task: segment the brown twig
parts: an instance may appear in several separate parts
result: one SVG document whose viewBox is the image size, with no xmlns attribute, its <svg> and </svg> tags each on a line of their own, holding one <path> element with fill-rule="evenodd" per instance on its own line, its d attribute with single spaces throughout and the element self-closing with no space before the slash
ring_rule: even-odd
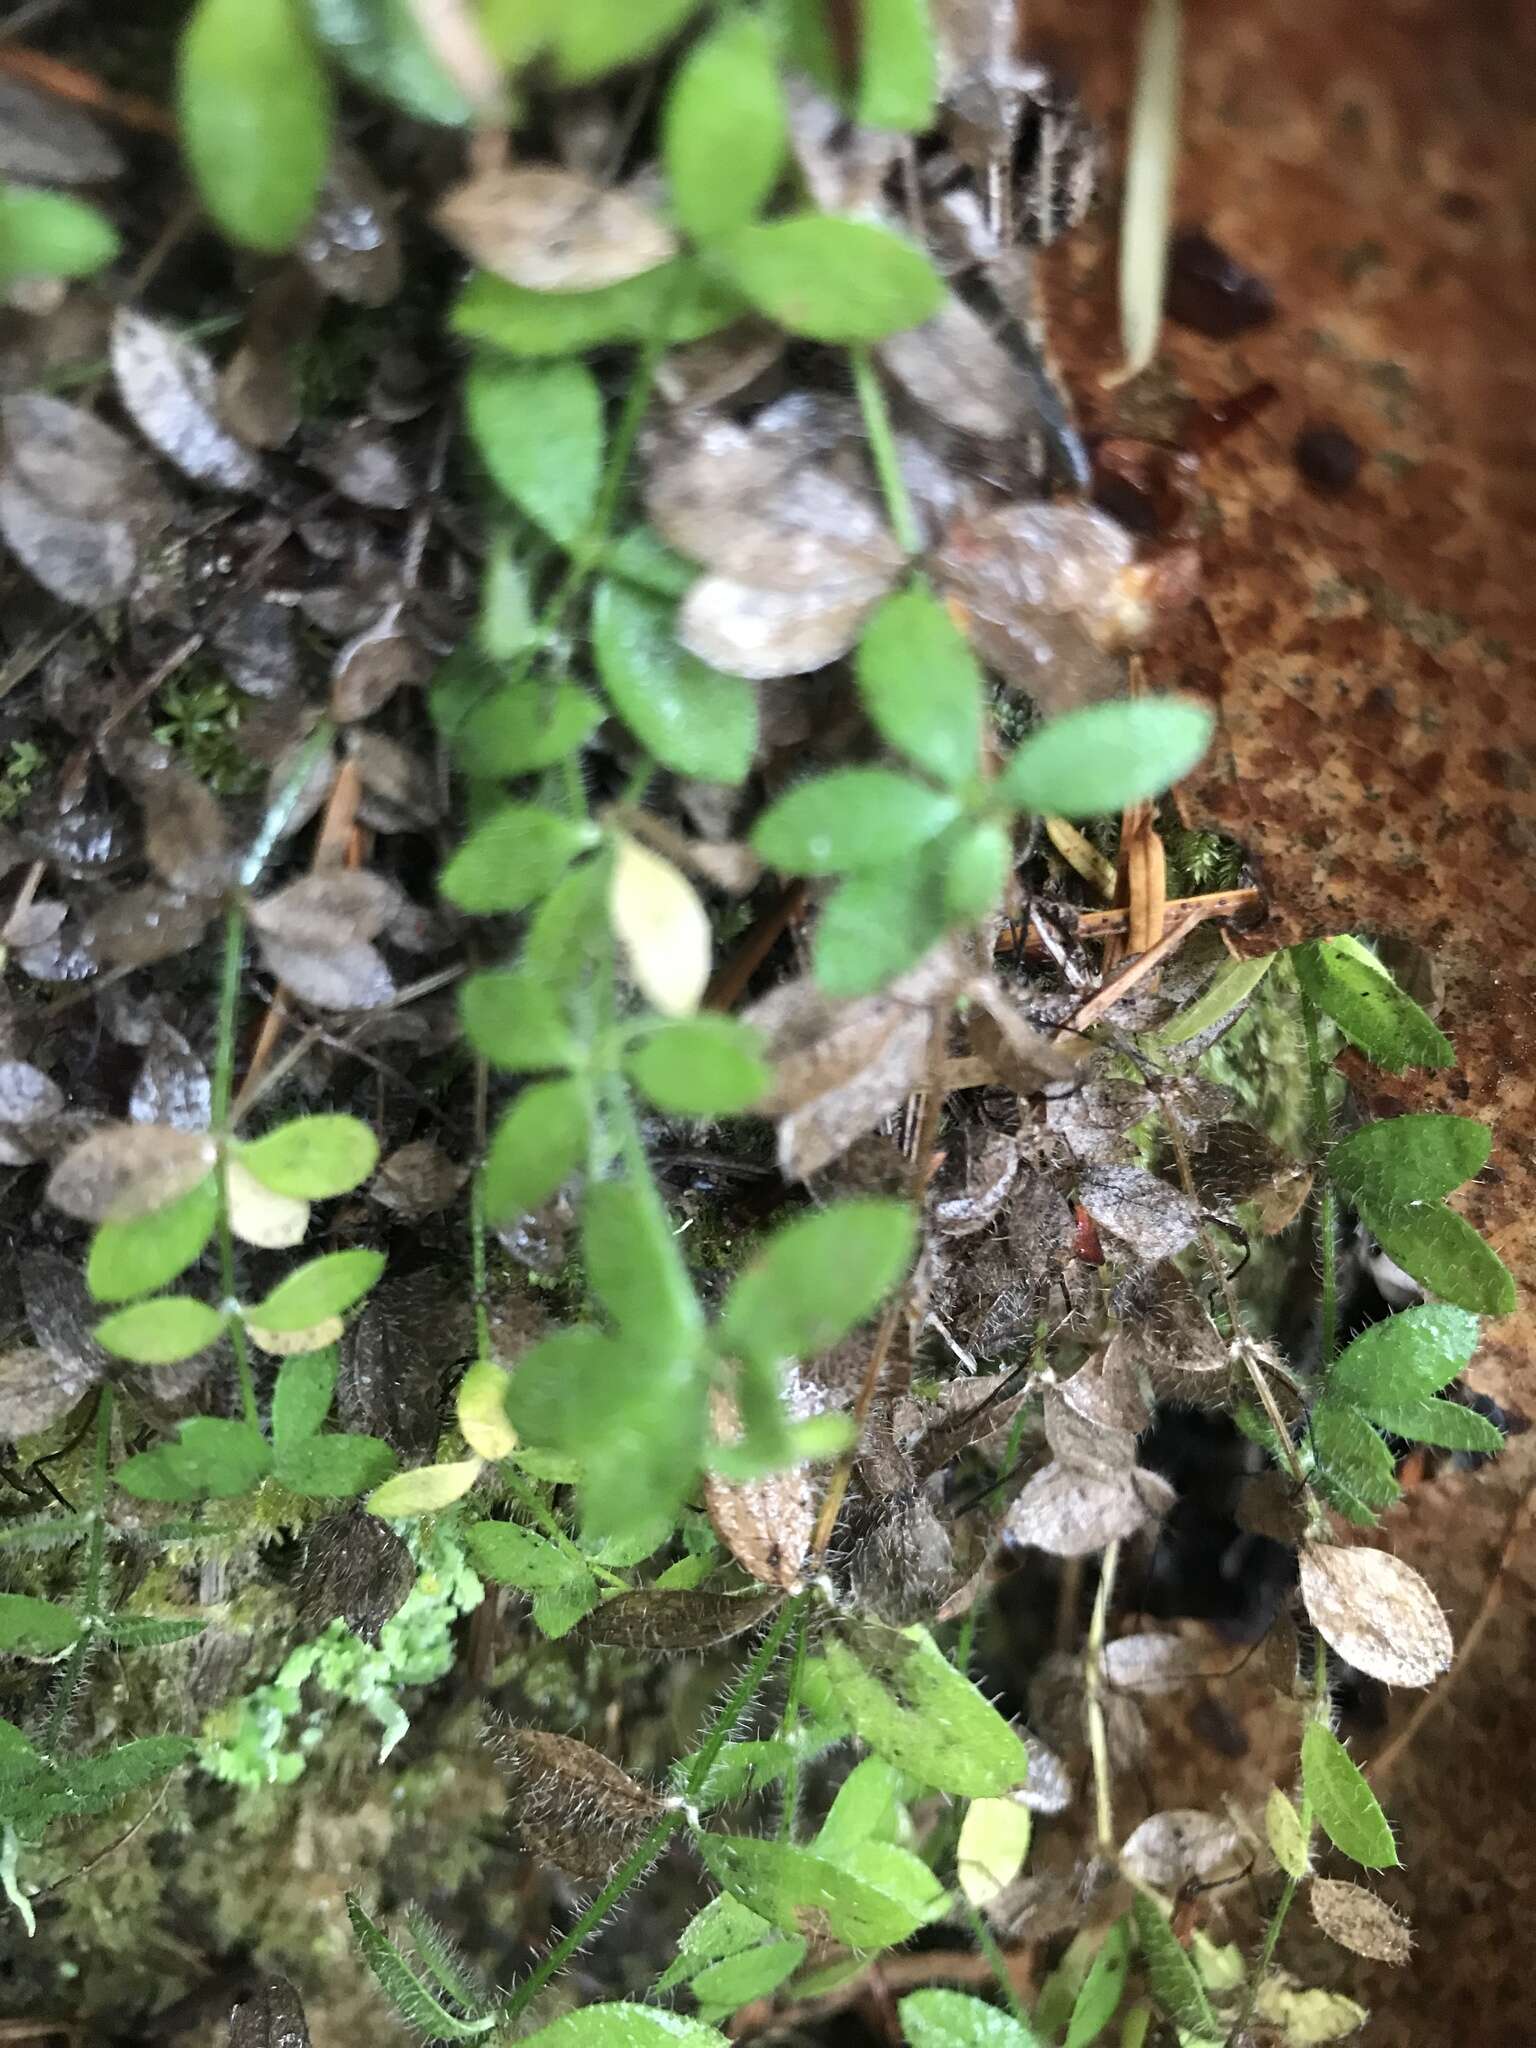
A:
<svg viewBox="0 0 1536 2048">
<path fill-rule="evenodd" d="M 146 96 L 113 88 L 86 71 L 23 45 L 0 46 L 0 73 L 15 77 L 57 98 L 86 108 L 124 127 L 174 140 L 177 131 L 175 121 L 158 103 Z"/>
<path fill-rule="evenodd" d="M 804 904 L 807 891 L 804 881 L 795 881 L 783 890 L 778 900 L 756 920 L 733 955 L 722 966 L 711 981 L 704 999 L 704 1007 L 716 1011 L 730 1011 L 739 1002 L 750 980 Z"/>
<path fill-rule="evenodd" d="M 1165 929 L 1163 937 L 1154 945 L 1130 961 L 1124 968 L 1083 1004 L 1072 1019 L 1073 1032 L 1080 1032 L 1105 1015 L 1181 944 L 1209 913 L 1200 906 L 1200 899 L 1195 899 L 1192 907 L 1186 911 L 1181 919 Z"/>
<path fill-rule="evenodd" d="M 1190 911 L 1200 911 L 1200 921 L 1232 919 L 1261 907 L 1264 898 L 1258 888 L 1246 887 L 1165 901 L 1161 928 L 1165 934 Z M 1130 910 L 1124 906 L 1078 913 L 1073 927 L 1074 935 L 1084 940 L 1097 940 L 1113 933 L 1128 933 L 1130 926 Z M 1046 951 L 1046 943 L 1032 917 L 1022 938 L 1025 951 Z M 996 950 L 1003 954 L 1019 949 L 1020 931 L 1005 925 L 998 938 Z"/>
</svg>

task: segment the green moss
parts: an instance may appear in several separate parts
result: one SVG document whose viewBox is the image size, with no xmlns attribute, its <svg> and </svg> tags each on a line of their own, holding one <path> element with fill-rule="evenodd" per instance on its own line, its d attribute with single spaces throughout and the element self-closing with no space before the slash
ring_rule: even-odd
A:
<svg viewBox="0 0 1536 2048">
<path fill-rule="evenodd" d="M 190 772 L 220 795 L 244 795 L 260 785 L 264 777 L 259 764 L 246 757 L 239 738 L 245 700 L 217 670 L 206 665 L 185 669 L 162 688 L 155 700 L 154 736 L 172 749 Z"/>
</svg>

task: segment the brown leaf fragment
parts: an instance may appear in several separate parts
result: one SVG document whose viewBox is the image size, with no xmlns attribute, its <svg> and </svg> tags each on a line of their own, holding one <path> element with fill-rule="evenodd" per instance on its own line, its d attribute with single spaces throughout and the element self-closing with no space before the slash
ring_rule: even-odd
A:
<svg viewBox="0 0 1536 2048">
<path fill-rule="evenodd" d="M 0 476 L 0 534 L 18 560 L 50 594 L 65 603 L 93 610 L 121 601 L 132 587 L 139 563 L 139 545 L 129 524 L 113 518 L 85 519 L 58 510 L 36 494 L 11 470 Z"/>
<path fill-rule="evenodd" d="M 649 208 L 623 192 L 609 190 L 577 173 L 548 165 L 484 171 L 448 193 L 435 212 L 436 224 L 451 241 L 482 268 L 533 291 L 585 292 L 617 284 L 660 266 L 678 253 L 675 236 Z"/>
<path fill-rule="evenodd" d="M 27 1135 L 29 1127 L 45 1125 L 62 1112 L 66 1103 L 63 1093 L 47 1075 L 28 1062 L 17 1060 L 0 1060 L 0 1164 L 23 1165 L 34 1163 L 39 1154 Z"/>
<path fill-rule="evenodd" d="M 1359 1670 L 1390 1685 L 1427 1686 L 1452 1663 L 1454 1645 L 1446 1618 L 1429 1586 L 1414 1569 L 1387 1551 L 1361 1546 L 1345 1547 L 1314 1542 L 1303 1546 L 1300 1559 L 1301 1594 L 1308 1616 L 1329 1646 Z"/>
<path fill-rule="evenodd" d="M 417 1569 L 406 1544 L 385 1520 L 357 1508 L 325 1517 L 308 1532 L 297 1578 L 297 1605 L 312 1635 L 320 1633 L 332 1621 L 340 1618 L 359 1639 L 376 1647 L 384 1624 L 399 1608 L 414 1583 Z"/>
<path fill-rule="evenodd" d="M 0 175 L 26 183 L 53 186 L 96 185 L 121 176 L 125 163 L 115 143 L 88 114 L 49 92 L 36 89 L 19 78 L 0 76 Z"/>
<path fill-rule="evenodd" d="M 1051 1747 L 1068 1757 L 1081 1755 L 1086 1745 L 1085 1677 L 1082 1657 L 1070 1652 L 1058 1652 L 1043 1658 L 1030 1679 L 1029 1698 L 1031 1720 Z M 1100 1691 L 1110 1758 L 1120 1768 L 1135 1767 L 1147 1746 L 1147 1723 L 1134 1698 L 1110 1689 Z M 1027 1779 L 1023 1791 L 1027 1795 L 1030 1783 Z"/>
<path fill-rule="evenodd" d="M 65 1213 L 92 1224 L 125 1222 L 152 1213 L 186 1194 L 213 1169 L 217 1150 L 207 1135 L 157 1125 L 123 1124 L 106 1126 L 79 1143 L 55 1166 L 47 1188 L 48 1199 Z"/>
<path fill-rule="evenodd" d="M 1117 1427 L 1086 1416 L 1068 1400 L 1062 1387 L 1047 1387 L 1043 1401 L 1043 1416 L 1046 1438 L 1054 1458 L 1061 1465 L 1095 1477 L 1129 1472 L 1135 1465 L 1136 1432 L 1132 1429 Z"/>
<path fill-rule="evenodd" d="M 246 695 L 266 700 L 288 696 L 299 680 L 299 657 L 293 606 L 254 593 L 221 610 L 210 625 L 210 637 L 231 682 Z"/>
<path fill-rule="evenodd" d="M 909 1452 L 915 1476 L 922 1481 L 940 1471 L 969 1449 L 983 1447 L 995 1439 L 1004 1441 L 1030 1391 L 1023 1375 L 998 1373 L 953 1380 L 945 1385 L 937 1403 L 905 1404 L 898 1408 L 898 1422 L 906 1421 L 906 1406 L 912 1409 L 912 1426 L 922 1429 Z"/>
<path fill-rule="evenodd" d="M 56 512 L 91 522 L 110 516 L 146 539 L 162 528 L 171 517 L 171 505 L 153 463 L 129 439 L 82 408 L 47 393 L 19 392 L 0 402 L 7 468 L 23 485 Z"/>
<path fill-rule="evenodd" d="M 849 1564 L 850 1587 L 856 1611 L 898 1628 L 933 1619 L 956 1578 L 951 1538 L 924 1492 L 910 1488 L 883 1500 L 854 1526 Z"/>
<path fill-rule="evenodd" d="M 573 1876 L 595 1882 L 605 1880 L 636 1846 L 637 1837 L 665 1811 L 661 1798 L 599 1752 L 577 1739 L 536 1729 L 515 1727 L 502 1732 L 498 1745 L 511 1777 L 507 1809 L 527 1849 Z"/>
<path fill-rule="evenodd" d="M 1201 1645 L 1168 1633 L 1146 1632 L 1119 1637 L 1104 1646 L 1103 1671 L 1108 1682 L 1121 1690 L 1151 1693 L 1171 1692 L 1206 1673 L 1206 1655 Z"/>
<path fill-rule="evenodd" d="M 397 992 L 387 965 L 375 947 L 365 942 L 354 942 L 323 951 L 289 945 L 269 936 L 261 940 L 262 957 L 270 972 L 300 1000 L 323 1010 L 370 1010 L 389 1003 Z"/>
<path fill-rule="evenodd" d="M 320 472 L 343 497 L 370 509 L 401 511 L 410 506 L 416 494 L 416 485 L 395 443 L 368 419 L 354 419 L 333 433 L 306 448 L 305 460 Z"/>
<path fill-rule="evenodd" d="M 149 965 L 189 950 L 199 942 L 216 907 L 210 899 L 149 884 L 109 897 L 94 910 L 80 931 L 83 944 L 110 965 L 136 967 Z"/>
<path fill-rule="evenodd" d="M 451 1204 L 468 1179 L 469 1167 L 454 1160 L 432 1140 L 419 1140 L 396 1149 L 381 1162 L 368 1189 L 377 1202 L 411 1220 L 441 1211 Z"/>
<path fill-rule="evenodd" d="M 81 1358 L 62 1357 L 40 1347 L 21 1345 L 0 1353 L 0 1440 L 13 1442 L 46 1429 L 69 1411 L 101 1379 L 101 1368 Z"/>
<path fill-rule="evenodd" d="M 1160 1395 L 1189 1402 L 1220 1397 L 1232 1371 L 1228 1343 L 1216 1329 L 1188 1278 L 1173 1263 L 1165 1262 L 1146 1272 L 1133 1276 L 1114 1303 L 1122 1321 L 1110 1345 L 1116 1366 L 1127 1366 L 1133 1375 L 1144 1374 Z"/>
<path fill-rule="evenodd" d="M 1144 1168 L 1130 1166 L 1107 1166 L 1092 1169 L 1079 1180 L 1076 1197 L 1100 1228 L 1118 1239 L 1136 1258 L 1151 1263 L 1173 1257 L 1195 1238 L 1199 1214 L 1183 1193 Z"/>
<path fill-rule="evenodd" d="M 82 1393 L 99 1380 L 114 1362 L 92 1333 L 101 1316 L 100 1306 L 89 1296 L 81 1263 L 51 1251 L 25 1252 L 18 1261 L 18 1274 L 27 1321 L 37 1345 L 54 1361 L 64 1383 L 77 1383 Z"/>
<path fill-rule="evenodd" d="M 436 1447 L 445 1380 L 449 1369 L 469 1355 L 474 1344 L 473 1309 L 463 1290 L 447 1277 L 430 1271 L 386 1279 L 374 1289 L 347 1330 L 342 1345 L 336 1395 L 337 1415 L 346 1430 L 384 1437 L 407 1466 L 428 1460 Z"/>
<path fill-rule="evenodd" d="M 615 1647 L 663 1650 L 700 1650 L 717 1646 L 757 1626 L 779 1605 L 782 1595 L 777 1591 L 754 1595 L 723 1595 L 691 1590 L 649 1588 L 615 1595 L 578 1622 L 573 1632 L 579 1639 Z"/>
<path fill-rule="evenodd" d="M 351 304 L 377 308 L 389 302 L 400 289 L 401 255 L 392 199 L 365 159 L 346 145 L 336 145 L 312 217 L 297 246 L 297 256 L 324 291 Z"/>
<path fill-rule="evenodd" d="M 1033 1026 L 991 977 L 980 977 L 966 987 L 972 1002 L 969 1025 L 970 1044 L 974 1053 L 990 1062 L 999 1084 L 1023 1096 L 1036 1095 L 1047 1083 L 1069 1080 L 1080 1066 L 1083 1054 L 1080 1044 L 1058 1045 Z"/>
<path fill-rule="evenodd" d="M 669 405 L 682 409 L 714 407 L 748 389 L 782 357 L 786 343 L 784 331 L 752 315 L 716 333 L 668 351 L 657 368 L 657 389 Z"/>
<path fill-rule="evenodd" d="M 1136 1372 L 1133 1351 L 1119 1331 L 1106 1348 L 1089 1359 L 1059 1387 L 1063 1403 L 1088 1422 L 1102 1429 L 1139 1433 L 1150 1424 L 1151 1414 Z"/>
<path fill-rule="evenodd" d="M 1005 1539 L 1017 1546 L 1031 1545 L 1061 1557 L 1083 1556 L 1133 1535 L 1173 1506 L 1174 1492 L 1158 1475 L 1137 1467 L 1128 1472 L 1101 1475 L 1052 1462 L 1033 1477 L 1012 1504 L 1004 1523 Z"/>
<path fill-rule="evenodd" d="M 230 863 L 229 840 L 222 809 L 211 791 L 173 761 L 134 779 L 135 793 L 145 813 L 145 856 L 170 889 L 189 895 L 216 896 L 229 880 Z"/>
<path fill-rule="evenodd" d="M 865 578 L 798 591 L 768 589 L 709 574 L 692 585 L 677 616 L 678 639 L 685 648 L 720 671 L 756 681 L 770 681 L 816 671 L 849 654 L 893 579 Z"/>
<path fill-rule="evenodd" d="M 1353 1953 L 1385 1964 L 1399 1965 L 1406 1962 L 1414 1945 L 1409 1925 L 1383 1900 L 1362 1886 L 1339 1880 L 1313 1878 L 1309 1895 L 1314 1920 L 1327 1936 Z"/>
<path fill-rule="evenodd" d="M 1021 434 L 1037 413 L 1032 388 L 1022 368 L 980 316 L 960 298 L 951 295 L 937 314 L 918 327 L 887 338 L 876 351 L 884 367 L 919 405 L 948 428 L 989 440 L 1011 439 Z"/>
<path fill-rule="evenodd" d="M 298 1993 L 288 1978 L 275 1976 L 267 1979 L 251 1996 L 241 1999 L 232 2011 L 226 2048 L 310 2048 L 310 2036 L 304 2010 Z"/>
<path fill-rule="evenodd" d="M 329 868 L 291 883 L 271 897 L 251 906 L 250 921 L 263 936 L 289 946 L 316 950 L 343 947 L 378 936 L 400 907 L 400 893 L 393 881 L 366 869 Z"/>
<path fill-rule="evenodd" d="M 1151 1815 L 1134 1830 L 1121 1849 L 1121 1866 L 1132 1879 L 1167 1892 L 1174 1892 L 1191 1881 L 1215 1885 L 1242 1875 L 1251 1857 L 1236 1827 L 1226 1818 L 1197 1809 L 1171 1809 Z"/>
<path fill-rule="evenodd" d="M 427 828 L 441 821 L 444 801 L 430 759 L 375 731 L 353 728 L 344 736 L 348 756 L 356 762 L 364 789 L 359 810 L 360 819 L 378 831 L 393 831 Z"/>
<path fill-rule="evenodd" d="M 0 931 L 0 944 L 23 950 L 44 944 L 56 935 L 68 914 L 66 905 L 54 899 L 36 897 L 32 902 L 13 909 Z"/>
<path fill-rule="evenodd" d="M 113 369 L 124 406 L 147 440 L 190 479 L 235 493 L 259 489 L 265 475 L 259 459 L 230 433 L 218 415 L 217 373 L 205 352 L 173 331 L 128 308 L 120 308 L 114 319 L 111 347 Z"/>
<path fill-rule="evenodd" d="M 743 1482 L 730 1482 L 715 1473 L 705 1473 L 704 1504 L 714 1530 L 741 1567 L 761 1583 L 793 1593 L 799 1589 L 799 1577 L 814 1531 L 817 1503 L 808 1467 L 796 1466 Z M 740 1435 L 738 1413 L 731 1397 L 718 1388 L 711 1393 L 711 1412 L 718 1439 L 729 1444 Z M 788 1403 L 792 1413 L 813 1413 L 811 1402 L 795 1402 L 791 1394 Z"/>
<path fill-rule="evenodd" d="M 1309 1522 L 1306 1498 L 1289 1474 L 1275 1469 L 1250 1476 L 1242 1485 L 1235 1505 L 1235 1519 L 1240 1528 L 1290 1547 L 1299 1545 L 1306 1534 Z"/>
<path fill-rule="evenodd" d="M 401 606 L 392 604 L 382 615 L 346 641 L 337 653 L 332 667 L 330 709 L 336 721 L 345 724 L 370 717 L 384 706 L 401 687 L 422 682 L 425 672 L 424 656 L 418 642 L 400 627 Z"/>
<path fill-rule="evenodd" d="M 1257 1204 L 1265 1234 L 1272 1234 L 1293 1220 L 1312 1183 L 1309 1171 L 1285 1153 L 1261 1131 L 1241 1120 L 1225 1119 L 1205 1128 L 1188 1151 L 1191 1174 L 1199 1199 L 1209 1212 L 1228 1221 L 1234 1220 L 1238 1204 Z"/>
</svg>

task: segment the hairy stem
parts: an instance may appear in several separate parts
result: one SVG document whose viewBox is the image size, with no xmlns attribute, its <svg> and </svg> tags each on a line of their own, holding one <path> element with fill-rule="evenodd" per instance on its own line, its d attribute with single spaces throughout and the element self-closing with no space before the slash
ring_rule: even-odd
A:
<svg viewBox="0 0 1536 2048">
<path fill-rule="evenodd" d="M 1321 1181 L 1318 1206 L 1321 1277 L 1321 1367 L 1325 1373 L 1333 1362 L 1337 1343 L 1337 1226 L 1336 1199 L 1326 1166 L 1331 1121 L 1327 1093 L 1327 1067 L 1321 1052 L 1318 1011 L 1304 988 L 1300 992 L 1301 1018 L 1307 1055 L 1312 1105 L 1313 1138 Z"/>
<path fill-rule="evenodd" d="M 83 1624 L 59 1677 L 48 1721 L 40 1746 L 45 1755 L 53 1754 L 66 1731 L 71 1707 L 102 1619 L 105 1558 L 105 1498 L 109 1466 L 115 1394 L 111 1383 L 104 1383 L 98 1395 L 86 1556 L 78 1611 Z"/>
<path fill-rule="evenodd" d="M 868 347 L 855 347 L 850 351 L 853 379 L 875 468 L 895 538 L 905 554 L 914 556 L 921 550 L 921 534 L 900 467 L 899 456 L 884 394 Z"/>
<path fill-rule="evenodd" d="M 1026 2029 L 1026 2037 L 1031 2040 L 1035 2038 L 1030 2022 L 1008 1967 L 1007 1960 L 980 1911 L 967 1901 L 965 1915 L 980 1952 L 987 1962 L 1013 2016 Z"/>
<path fill-rule="evenodd" d="M 806 1618 L 803 1610 L 795 1622 L 791 1662 L 784 1708 L 780 1721 L 780 1736 L 788 1744 L 790 1753 L 785 1775 L 778 1839 L 786 1843 L 793 1843 L 797 1826 L 800 1785 L 800 1768 L 796 1738 L 800 1715 L 800 1697 L 806 1658 Z"/>
</svg>

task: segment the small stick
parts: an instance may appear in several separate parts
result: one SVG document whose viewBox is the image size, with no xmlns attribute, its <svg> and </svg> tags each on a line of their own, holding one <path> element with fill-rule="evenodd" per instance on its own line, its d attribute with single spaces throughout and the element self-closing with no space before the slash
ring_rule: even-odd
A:
<svg viewBox="0 0 1536 2048">
<path fill-rule="evenodd" d="M 1169 899 L 1164 905 L 1163 932 L 1190 910 L 1199 909 L 1202 919 L 1231 919 L 1262 907 L 1263 897 L 1257 888 L 1245 887 L 1186 898 Z M 1074 928 L 1075 936 L 1085 940 L 1100 939 L 1112 933 L 1128 933 L 1131 914 L 1125 906 L 1077 913 Z M 998 954 L 1018 950 L 1020 933 L 1005 924 L 995 945 Z M 1045 939 L 1032 917 L 1024 937 L 1024 949 L 1037 952 L 1047 950 Z"/>
<path fill-rule="evenodd" d="M 1205 918 L 1209 913 L 1198 907 L 1184 913 L 1184 917 L 1164 932 L 1164 936 L 1153 946 L 1135 958 L 1081 1006 L 1072 1021 L 1074 1035 L 1100 1019 L 1120 1001 L 1158 965 L 1174 951 Z"/>
<path fill-rule="evenodd" d="M 157 102 L 140 94 L 115 90 L 85 71 L 31 48 L 13 45 L 0 47 L 0 73 L 21 79 L 50 95 L 87 108 L 128 128 L 174 140 L 176 123 Z"/>
</svg>

